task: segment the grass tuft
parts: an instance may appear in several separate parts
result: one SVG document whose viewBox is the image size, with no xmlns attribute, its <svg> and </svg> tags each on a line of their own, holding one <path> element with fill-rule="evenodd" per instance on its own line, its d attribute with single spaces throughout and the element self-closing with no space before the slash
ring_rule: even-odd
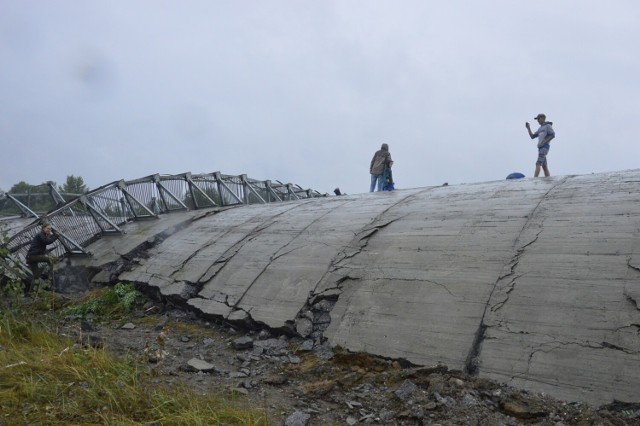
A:
<svg viewBox="0 0 640 426">
<path fill-rule="evenodd" d="M 106 424 L 130 425 L 139 424 L 203 425 L 268 425 L 264 411 L 258 410 L 248 411 L 235 402 L 219 394 L 202 395 L 180 386 L 168 388 L 155 382 L 141 361 L 134 358 L 118 359 L 103 349 L 82 346 L 58 335 L 52 329 L 52 324 L 39 321 L 29 310 L 1 310 L 0 315 L 0 424 L 18 424 L 77 425 Z M 85 307 L 94 306 L 87 297 Z"/>
</svg>

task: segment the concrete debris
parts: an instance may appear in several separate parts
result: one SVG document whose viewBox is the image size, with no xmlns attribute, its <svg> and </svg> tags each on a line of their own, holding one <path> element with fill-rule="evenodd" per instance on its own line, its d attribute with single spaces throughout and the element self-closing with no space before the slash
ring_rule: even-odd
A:
<svg viewBox="0 0 640 426">
<path fill-rule="evenodd" d="M 297 349 L 302 352 L 307 352 L 313 350 L 314 344 L 313 340 L 304 340 Z"/>
<path fill-rule="evenodd" d="M 300 318 L 296 320 L 295 327 L 296 331 L 301 337 L 305 338 L 310 335 L 313 330 L 313 322 L 309 319 L 305 317 L 306 318 Z"/>
<path fill-rule="evenodd" d="M 396 397 L 405 402 L 407 402 L 411 398 L 418 388 L 414 383 L 409 380 L 405 380 L 401 385 L 394 393 Z"/>
<path fill-rule="evenodd" d="M 249 349 L 253 347 L 254 343 L 253 339 L 251 337 L 247 336 L 243 336 L 233 341 L 233 347 L 236 349 Z"/>
<path fill-rule="evenodd" d="M 300 411 L 296 411 L 288 417 L 285 422 L 285 426 L 306 426 L 311 418 L 311 415 Z"/>
<path fill-rule="evenodd" d="M 194 371 L 203 372 L 209 372 L 214 371 L 215 367 L 214 365 L 202 360 L 198 358 L 191 358 L 187 363 L 188 367 Z"/>
</svg>

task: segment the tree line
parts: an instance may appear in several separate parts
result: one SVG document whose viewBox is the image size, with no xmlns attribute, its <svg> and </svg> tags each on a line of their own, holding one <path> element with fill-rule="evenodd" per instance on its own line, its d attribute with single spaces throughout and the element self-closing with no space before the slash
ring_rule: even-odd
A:
<svg viewBox="0 0 640 426">
<path fill-rule="evenodd" d="M 49 194 L 49 186 L 47 182 L 39 184 L 31 184 L 24 181 L 20 181 L 12 186 L 7 192 L 34 211 L 39 212 L 46 212 L 57 205 Z M 67 175 L 64 185 L 58 185 L 54 182 L 51 183 L 63 197 L 67 201 L 79 195 L 87 193 L 89 189 L 81 176 Z M 12 215 L 21 213 L 17 206 L 16 206 L 5 197 L 0 197 L 0 214 L 5 215 Z M 3 191 L 0 188 L 0 195 Z"/>
</svg>

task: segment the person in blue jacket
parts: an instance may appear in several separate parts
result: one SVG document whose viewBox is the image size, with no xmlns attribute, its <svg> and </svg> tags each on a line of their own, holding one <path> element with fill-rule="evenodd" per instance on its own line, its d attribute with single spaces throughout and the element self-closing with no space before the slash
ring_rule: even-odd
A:
<svg viewBox="0 0 640 426">
<path fill-rule="evenodd" d="M 540 126 L 537 131 L 532 133 L 529 122 L 526 122 L 526 127 L 531 139 L 538 138 L 538 157 L 535 170 L 534 177 L 538 177 L 540 173 L 540 168 L 542 167 L 545 177 L 549 177 L 550 173 L 547 164 L 547 158 L 546 158 L 550 148 L 550 141 L 555 138 L 555 132 L 552 127 L 552 122 L 546 121 L 546 115 L 541 113 L 535 117 Z"/>
</svg>

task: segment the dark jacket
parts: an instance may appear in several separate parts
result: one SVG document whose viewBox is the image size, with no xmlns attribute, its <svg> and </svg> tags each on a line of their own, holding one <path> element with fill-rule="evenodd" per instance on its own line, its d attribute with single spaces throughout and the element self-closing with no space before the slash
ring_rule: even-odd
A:
<svg viewBox="0 0 640 426">
<path fill-rule="evenodd" d="M 58 235 L 52 233 L 48 237 L 42 230 L 34 237 L 32 241 L 26 257 L 37 256 L 46 254 L 46 246 L 54 242 L 58 239 Z"/>
</svg>

